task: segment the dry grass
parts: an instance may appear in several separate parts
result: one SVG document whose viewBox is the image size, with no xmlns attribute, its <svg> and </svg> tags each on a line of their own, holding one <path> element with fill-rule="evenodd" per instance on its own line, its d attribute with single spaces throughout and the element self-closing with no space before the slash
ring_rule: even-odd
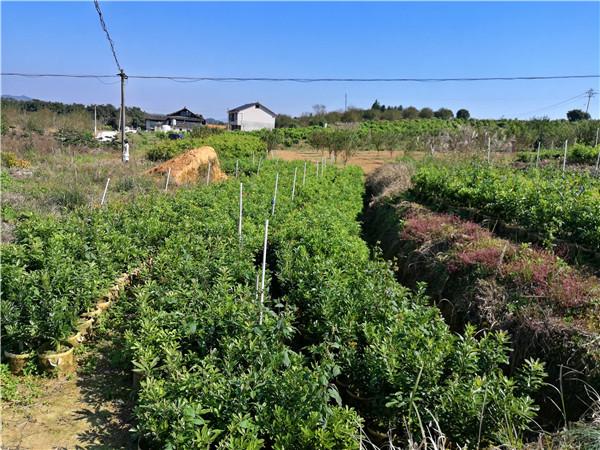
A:
<svg viewBox="0 0 600 450">
<path fill-rule="evenodd" d="M 412 185 L 411 178 L 415 171 L 415 166 L 409 163 L 397 162 L 395 163 L 387 164 L 378 168 L 367 177 L 366 186 L 373 197 L 372 204 L 377 204 L 390 197 L 407 191 Z"/>
</svg>

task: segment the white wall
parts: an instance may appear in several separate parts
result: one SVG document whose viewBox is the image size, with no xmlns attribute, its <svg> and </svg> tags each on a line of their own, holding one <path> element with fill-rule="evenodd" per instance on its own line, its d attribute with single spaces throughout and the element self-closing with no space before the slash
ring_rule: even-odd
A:
<svg viewBox="0 0 600 450">
<path fill-rule="evenodd" d="M 241 124 L 243 131 L 248 131 L 259 130 L 265 128 L 269 130 L 273 129 L 275 125 L 275 116 L 261 107 L 257 108 L 253 106 L 238 113 L 241 118 L 242 119 L 237 122 Z"/>
</svg>

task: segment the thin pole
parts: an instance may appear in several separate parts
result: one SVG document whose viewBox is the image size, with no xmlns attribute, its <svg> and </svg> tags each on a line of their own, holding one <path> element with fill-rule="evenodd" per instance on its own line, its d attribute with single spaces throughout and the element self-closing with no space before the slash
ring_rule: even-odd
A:
<svg viewBox="0 0 600 450">
<path fill-rule="evenodd" d="M 102 197 L 100 206 L 102 206 L 104 202 L 108 187 L 110 180 L 110 178 L 108 178 L 107 181 L 104 192 Z"/>
<path fill-rule="evenodd" d="M 331 164 L 333 167 L 334 161 L 334 154 L 332 151 L 331 156 Z"/>
<path fill-rule="evenodd" d="M 596 138 L 595 142 L 595 146 L 598 146 L 598 142 L 599 136 L 600 128 L 597 128 Z"/>
<path fill-rule="evenodd" d="M 538 168 L 539 162 L 539 158 L 540 152 L 541 142 L 538 142 L 538 147 L 537 152 L 536 163 L 535 167 Z"/>
<path fill-rule="evenodd" d="M 238 170 L 239 160 L 236 160 L 236 179 L 240 178 L 238 176 Z"/>
<path fill-rule="evenodd" d="M 307 162 L 306 161 L 304 167 L 303 180 L 302 184 L 303 186 L 305 185 L 306 173 L 307 166 Z"/>
<path fill-rule="evenodd" d="M 490 163 L 491 149 L 491 137 L 488 137 L 488 151 L 487 160 L 488 164 Z"/>
<path fill-rule="evenodd" d="M 165 191 L 169 190 L 168 189 L 169 182 L 170 178 L 171 168 L 170 169 L 169 167 L 168 174 L 165 187 Z"/>
<path fill-rule="evenodd" d="M 294 198 L 295 192 L 295 187 L 297 174 L 297 170 L 298 168 L 296 166 L 295 170 L 293 183 L 292 198 L 291 196 L 292 203 Z"/>
<path fill-rule="evenodd" d="M 598 173 L 599 169 L 600 161 L 600 147 L 599 149 L 598 156 L 596 164 L 594 173 L 594 177 L 596 177 Z"/>
<path fill-rule="evenodd" d="M 240 243 L 242 240 L 242 222 L 243 202 L 243 187 L 241 182 L 240 185 L 240 201 L 239 218 L 238 231 Z"/>
<path fill-rule="evenodd" d="M 565 172 L 566 166 L 567 152 L 567 148 L 568 140 L 565 140 L 564 156 L 563 161 L 563 173 Z"/>
<path fill-rule="evenodd" d="M 262 276 L 261 285 L 260 308 L 260 315 L 259 324 L 262 324 L 262 310 L 264 302 L 265 277 L 266 267 L 267 244 L 268 230 L 269 220 L 266 218 L 265 225 L 265 231 L 264 240 L 263 253 Z"/>
<path fill-rule="evenodd" d="M 316 176 L 318 179 L 319 173 L 319 161 L 317 161 L 316 166 Z"/>
<path fill-rule="evenodd" d="M 121 80 L 121 136 L 122 158 L 122 162 L 125 162 L 125 92 L 124 88 L 125 80 L 127 77 L 121 68 L 120 74 Z"/>
<path fill-rule="evenodd" d="M 325 175 L 324 174 L 324 170 L 325 164 L 323 164 L 325 163 L 321 164 L 321 176 Z"/>
<path fill-rule="evenodd" d="M 277 193 L 278 181 L 278 174 L 277 172 L 276 178 L 275 189 L 274 193 L 274 197 L 272 201 L 272 215 L 274 215 L 275 206 Z"/>
<path fill-rule="evenodd" d="M 261 163 L 262 157 L 260 158 L 259 159 L 257 172 L 257 176 L 259 174 Z"/>
<path fill-rule="evenodd" d="M 94 107 L 94 137 L 98 136 L 97 135 L 97 117 L 96 104 Z"/>
<path fill-rule="evenodd" d="M 255 297 L 258 304 L 259 297 L 260 277 L 260 272 L 256 277 L 256 297 Z M 259 307 L 259 315 L 260 313 L 259 321 L 259 325 L 262 324 L 262 304 L 260 304 Z"/>
<path fill-rule="evenodd" d="M 211 163 L 209 162 L 208 166 L 208 170 L 207 175 L 206 185 L 209 186 L 210 178 Z"/>
</svg>

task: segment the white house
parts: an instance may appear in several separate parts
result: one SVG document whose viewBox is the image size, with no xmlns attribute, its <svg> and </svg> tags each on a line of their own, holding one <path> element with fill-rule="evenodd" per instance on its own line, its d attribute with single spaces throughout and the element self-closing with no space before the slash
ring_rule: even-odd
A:
<svg viewBox="0 0 600 450">
<path fill-rule="evenodd" d="M 257 102 L 240 106 L 240 107 L 228 110 L 228 130 L 235 130 L 250 131 L 263 129 L 272 130 L 275 126 L 275 122 L 276 114 L 264 106 Z"/>
<path fill-rule="evenodd" d="M 172 130 L 175 131 L 191 131 L 193 128 L 206 125 L 206 121 L 202 115 L 196 114 L 184 107 L 183 109 L 167 115 L 149 114 L 145 114 L 146 131 L 160 131 L 167 132 Z"/>
</svg>

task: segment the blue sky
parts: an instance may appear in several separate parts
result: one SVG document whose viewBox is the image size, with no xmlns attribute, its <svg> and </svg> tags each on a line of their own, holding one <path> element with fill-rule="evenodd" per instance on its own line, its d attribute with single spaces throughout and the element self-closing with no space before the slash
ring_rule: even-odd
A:
<svg viewBox="0 0 600 450">
<path fill-rule="evenodd" d="M 600 74 L 600 2 L 194 2 L 113 2 L 99 2 L 121 66 L 128 75 L 233 77 L 430 78 L 595 75 Z M 258 100 L 277 113 L 296 115 L 312 110 L 314 104 L 324 104 L 328 110 L 343 109 L 346 94 L 349 106 L 367 108 L 377 99 L 381 104 L 453 109 L 467 108 L 476 118 L 564 118 L 568 109 L 586 109 L 588 88 L 600 92 L 600 79 L 514 81 L 371 83 L 211 82 L 181 83 L 165 80 L 127 80 L 126 103 L 152 113 L 169 113 L 184 106 L 207 117 L 225 119 L 227 109 Z M 1 4 L 1 72 L 116 75 L 116 65 L 93 2 L 16 2 L 3 0 Z M 119 80 L 103 80 L 107 85 L 95 80 L 1 77 L 1 93 L 72 103 L 120 104 Z M 591 100 L 589 113 L 599 118 L 599 94 Z"/>
</svg>

